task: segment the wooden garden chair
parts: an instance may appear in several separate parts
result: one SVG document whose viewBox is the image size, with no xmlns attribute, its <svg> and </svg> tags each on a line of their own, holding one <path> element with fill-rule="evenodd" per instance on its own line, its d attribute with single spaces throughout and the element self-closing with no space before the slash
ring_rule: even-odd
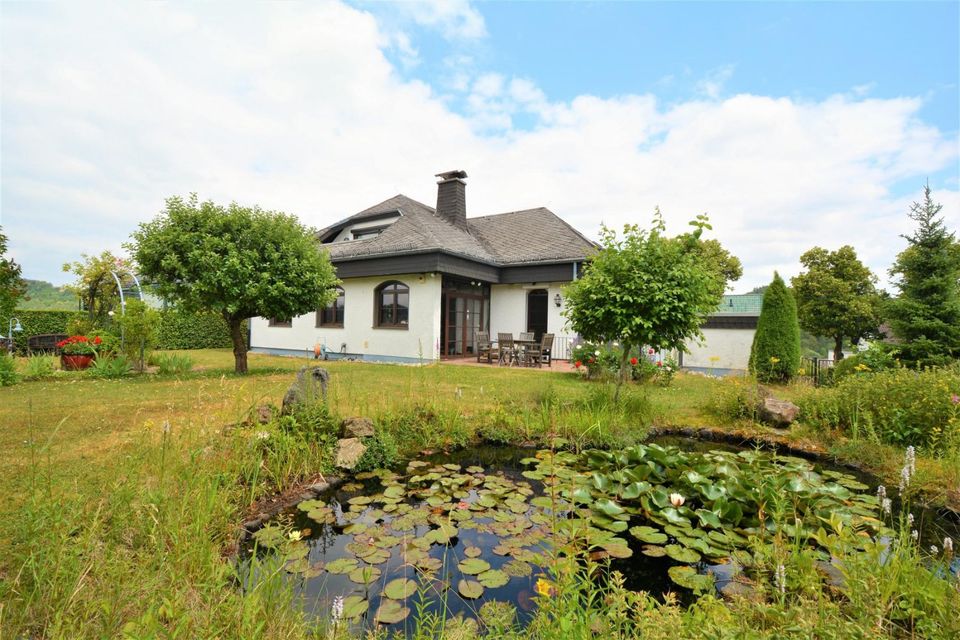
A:
<svg viewBox="0 0 960 640">
<path fill-rule="evenodd" d="M 476 332 L 476 344 L 477 362 L 480 363 L 482 358 L 486 358 L 487 364 L 492 363 L 493 358 L 497 358 L 499 363 L 500 355 L 499 347 L 491 342 L 488 332 Z"/>
</svg>

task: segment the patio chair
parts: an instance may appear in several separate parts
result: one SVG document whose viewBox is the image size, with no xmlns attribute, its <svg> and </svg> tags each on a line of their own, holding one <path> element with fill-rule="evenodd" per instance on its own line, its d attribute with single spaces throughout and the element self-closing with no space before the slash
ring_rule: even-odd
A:
<svg viewBox="0 0 960 640">
<path fill-rule="evenodd" d="M 498 360 L 498 364 L 502 365 L 505 361 L 509 365 L 515 361 L 519 364 L 518 356 L 516 347 L 512 333 L 498 333 L 499 356 Z"/>
<path fill-rule="evenodd" d="M 500 356 L 499 347 L 491 342 L 488 332 L 476 332 L 476 351 L 478 364 L 484 356 L 488 364 L 491 363 L 494 357 L 499 361 Z"/>
<path fill-rule="evenodd" d="M 528 342 L 536 340 L 534 332 L 521 332 L 519 335 L 519 340 Z"/>
<path fill-rule="evenodd" d="M 525 365 L 532 366 L 542 367 L 543 360 L 547 360 L 548 366 L 552 366 L 552 359 L 551 354 L 554 338 L 554 334 L 544 334 L 541 339 L 540 344 L 526 349 L 524 355 Z"/>
</svg>

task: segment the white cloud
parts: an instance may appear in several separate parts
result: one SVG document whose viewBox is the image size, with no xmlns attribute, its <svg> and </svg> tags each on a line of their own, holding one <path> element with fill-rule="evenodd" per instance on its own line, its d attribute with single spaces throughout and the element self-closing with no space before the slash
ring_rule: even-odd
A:
<svg viewBox="0 0 960 640">
<path fill-rule="evenodd" d="M 697 91 L 702 94 L 711 99 L 715 99 L 719 97 L 727 81 L 732 77 L 734 70 L 734 65 L 724 65 L 709 71 L 706 76 L 699 81 L 696 86 Z"/>
<path fill-rule="evenodd" d="M 550 100 L 533 80 L 494 74 L 456 80 L 468 92 L 466 115 L 451 110 L 450 99 L 421 82 L 403 80 L 382 52 L 387 47 L 415 48 L 415 41 L 397 41 L 369 14 L 344 5 L 249 5 L 243 13 L 225 5 L 5 5 L 2 36 L 2 214 L 14 253 L 28 276 L 62 281 L 58 265 L 79 255 L 117 247 L 138 223 L 158 213 L 165 197 L 196 191 L 204 198 L 257 204 L 295 213 L 307 224 L 320 227 L 400 191 L 430 204 L 436 199 L 432 176 L 440 170 L 463 168 L 470 174 L 469 209 L 473 215 L 547 205 L 573 225 L 594 237 L 601 221 L 618 227 L 626 221 L 647 224 L 655 205 L 661 205 L 672 230 L 680 231 L 696 213 L 709 212 L 718 238 L 743 260 L 747 271 L 738 291 L 769 281 L 775 268 L 788 278 L 797 272 L 799 254 L 816 244 L 833 248 L 851 243 L 877 272 L 884 272 L 904 242 L 897 236 L 911 228 L 906 208 L 917 196 L 927 175 L 957 166 L 958 141 L 920 120 L 921 99 L 866 99 L 854 93 L 816 102 L 745 94 L 664 105 L 654 95 L 581 96 L 567 102 Z M 956 183 L 935 193 L 951 226 L 960 226 L 960 194 Z M 916 196 L 901 197 L 898 185 L 916 183 Z M 519 115 L 535 118 L 535 127 L 517 128 Z"/>
<path fill-rule="evenodd" d="M 471 4 L 468 0 L 417 0 L 397 3 L 395 8 L 410 18 L 419 25 L 438 29 L 449 40 L 463 39 L 478 39 L 487 35 L 485 22 L 482 16 Z"/>
</svg>

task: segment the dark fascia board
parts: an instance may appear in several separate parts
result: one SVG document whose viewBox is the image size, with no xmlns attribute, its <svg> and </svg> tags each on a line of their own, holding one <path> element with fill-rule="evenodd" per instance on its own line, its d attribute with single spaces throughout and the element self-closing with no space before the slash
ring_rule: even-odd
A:
<svg viewBox="0 0 960 640">
<path fill-rule="evenodd" d="M 712 315 L 707 318 L 705 322 L 701 325 L 701 329 L 736 329 L 745 330 L 757 328 L 759 316 L 755 315 Z"/>
<path fill-rule="evenodd" d="M 340 278 L 438 272 L 482 281 L 493 284 L 537 282 L 568 282 L 573 280 L 574 264 L 581 265 L 576 261 L 501 267 L 444 252 L 426 251 L 376 257 L 347 257 L 332 260 Z"/>
<path fill-rule="evenodd" d="M 358 214 L 341 220 L 325 228 L 317 233 L 317 238 L 321 243 L 325 243 L 331 236 L 334 236 L 349 224 L 360 222 L 375 220 L 398 215 L 403 216 L 402 210 L 398 209 L 379 212 L 373 212 L 365 214 Z"/>
</svg>

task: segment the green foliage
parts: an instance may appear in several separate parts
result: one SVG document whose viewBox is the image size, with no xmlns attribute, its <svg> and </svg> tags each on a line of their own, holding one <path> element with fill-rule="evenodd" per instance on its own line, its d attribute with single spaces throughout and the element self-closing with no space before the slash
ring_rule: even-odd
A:
<svg viewBox="0 0 960 640">
<path fill-rule="evenodd" d="M 785 382 L 798 372 L 800 364 L 800 330 L 798 322 L 796 305 L 792 293 L 788 290 L 779 274 L 775 273 L 773 281 L 764 294 L 763 304 L 752 346 L 749 363 L 750 370 L 761 382 Z"/>
<path fill-rule="evenodd" d="M 46 334 L 67 334 L 67 326 L 71 319 L 82 315 L 78 312 L 58 311 L 39 311 L 17 310 L 14 315 L 19 319 L 24 331 L 14 333 L 14 343 L 16 352 L 24 354 L 27 349 L 27 340 L 30 336 Z M 10 315 L 0 316 L 0 325 L 3 333 L 6 333 Z"/>
<path fill-rule="evenodd" d="M 25 279 L 26 287 L 26 297 L 17 304 L 17 309 L 28 310 L 46 310 L 75 311 L 78 307 L 77 296 L 65 287 L 57 287 L 47 281 Z"/>
<path fill-rule="evenodd" d="M 848 338 L 854 344 L 865 338 L 877 335 L 880 324 L 880 296 L 875 288 L 876 277 L 858 258 L 853 247 L 848 245 L 832 252 L 816 247 L 801 255 L 801 262 L 807 270 L 791 280 L 796 300 L 800 327 L 814 335 L 830 337 L 834 340 L 834 360 L 841 361 L 844 338 Z"/>
<path fill-rule="evenodd" d="M 14 261 L 6 256 L 7 250 L 7 238 L 2 232 L 2 227 L 0 227 L 0 316 L 10 316 L 20 300 L 26 292 L 26 284 L 21 275 L 21 267 Z"/>
<path fill-rule="evenodd" d="M 194 363 L 192 358 L 185 354 L 152 354 L 148 360 L 149 365 L 158 367 L 158 373 L 162 375 L 179 375 L 187 373 L 191 371 Z"/>
<path fill-rule="evenodd" d="M 55 370 L 55 358 L 50 356 L 40 355 L 34 355 L 28 358 L 26 368 L 24 374 L 24 379 L 34 380 L 52 376 Z"/>
<path fill-rule="evenodd" d="M 15 384 L 19 381 L 19 376 L 17 372 L 16 363 L 13 357 L 9 356 L 6 351 L 0 351 L 0 386 L 11 386 Z"/>
<path fill-rule="evenodd" d="M 376 469 L 387 469 L 396 465 L 401 459 L 398 446 L 396 441 L 389 431 L 378 430 L 373 437 L 364 438 L 363 443 L 367 448 L 357 463 L 355 469 L 357 471 L 366 471 Z"/>
<path fill-rule="evenodd" d="M 79 296 L 83 308 L 96 327 L 105 327 L 110 325 L 109 312 L 120 308 L 120 293 L 113 275 L 114 271 L 128 269 L 129 265 L 122 259 L 105 250 L 98 256 L 82 254 L 81 261 L 63 264 L 63 271 L 74 274 L 76 280 L 66 288 Z"/>
<path fill-rule="evenodd" d="M 898 358 L 899 350 L 893 345 L 878 342 L 872 344 L 866 349 L 859 352 L 836 363 L 830 371 L 834 381 L 838 381 L 846 376 L 881 371 L 901 366 Z"/>
<path fill-rule="evenodd" d="M 912 204 L 909 217 L 918 223 L 918 230 L 912 235 L 904 236 L 908 243 L 907 249 L 900 253 L 890 272 L 901 294 L 886 304 L 886 313 L 895 336 L 900 341 L 901 359 L 909 365 L 942 365 L 960 357 L 960 243 L 938 215 L 943 206 L 933 202 L 929 185 L 924 188 L 924 202 Z"/>
<path fill-rule="evenodd" d="M 960 405 L 953 400 L 960 395 L 960 365 L 946 368 L 932 368 L 921 370 L 898 368 L 874 373 L 865 372 L 843 378 L 834 387 L 813 389 L 799 398 L 801 420 L 818 428 L 843 431 L 855 438 L 865 437 L 874 441 L 904 446 L 911 445 L 924 448 L 936 454 L 943 454 L 960 451 Z"/>
<path fill-rule="evenodd" d="M 232 345 L 229 327 L 220 314 L 205 312 L 189 313 L 174 308 L 161 311 L 161 321 L 158 329 L 156 348 L 163 350 L 176 350 L 226 348 Z M 246 321 L 241 326 L 242 335 L 247 336 Z"/>
<path fill-rule="evenodd" d="M 123 355 L 118 355 L 114 357 L 96 357 L 88 370 L 88 374 L 94 377 L 112 379 L 125 377 L 131 373 L 133 366 L 128 358 Z"/>
<path fill-rule="evenodd" d="M 187 201 L 177 197 L 168 198 L 164 211 L 151 222 L 141 224 L 132 235 L 131 249 L 144 277 L 155 283 L 159 296 L 176 303 L 186 311 L 210 311 L 220 313 L 230 327 L 237 373 L 245 373 L 247 347 L 241 324 L 244 319 L 259 316 L 264 317 L 291 318 L 324 306 L 332 299 L 338 280 L 326 254 L 321 251 L 312 232 L 290 215 L 231 204 L 225 208 L 208 201 L 201 203 L 194 193 Z"/>
<path fill-rule="evenodd" d="M 700 236 L 709 226 L 702 215 L 690 224 L 697 228 L 694 232 L 672 238 L 665 235 L 665 223 L 657 210 L 651 231 L 642 230 L 635 225 L 625 225 L 622 239 L 605 226 L 601 233 L 601 250 L 588 260 L 582 277 L 565 288 L 567 306 L 563 314 L 569 319 L 572 330 L 594 343 L 619 342 L 624 348 L 620 363 L 621 381 L 627 372 L 627 361 L 631 350 L 647 345 L 657 350 L 683 349 L 686 339 L 699 335 L 703 319 L 717 308 L 726 284 L 726 274 L 720 270 L 720 264 L 728 264 L 720 259 L 704 260 Z"/>
<path fill-rule="evenodd" d="M 137 370 L 143 372 L 147 357 L 156 344 L 161 315 L 158 311 L 149 307 L 140 300 L 131 300 L 126 303 L 124 312 L 117 319 L 123 338 L 123 353 L 134 365 Z"/>
</svg>

